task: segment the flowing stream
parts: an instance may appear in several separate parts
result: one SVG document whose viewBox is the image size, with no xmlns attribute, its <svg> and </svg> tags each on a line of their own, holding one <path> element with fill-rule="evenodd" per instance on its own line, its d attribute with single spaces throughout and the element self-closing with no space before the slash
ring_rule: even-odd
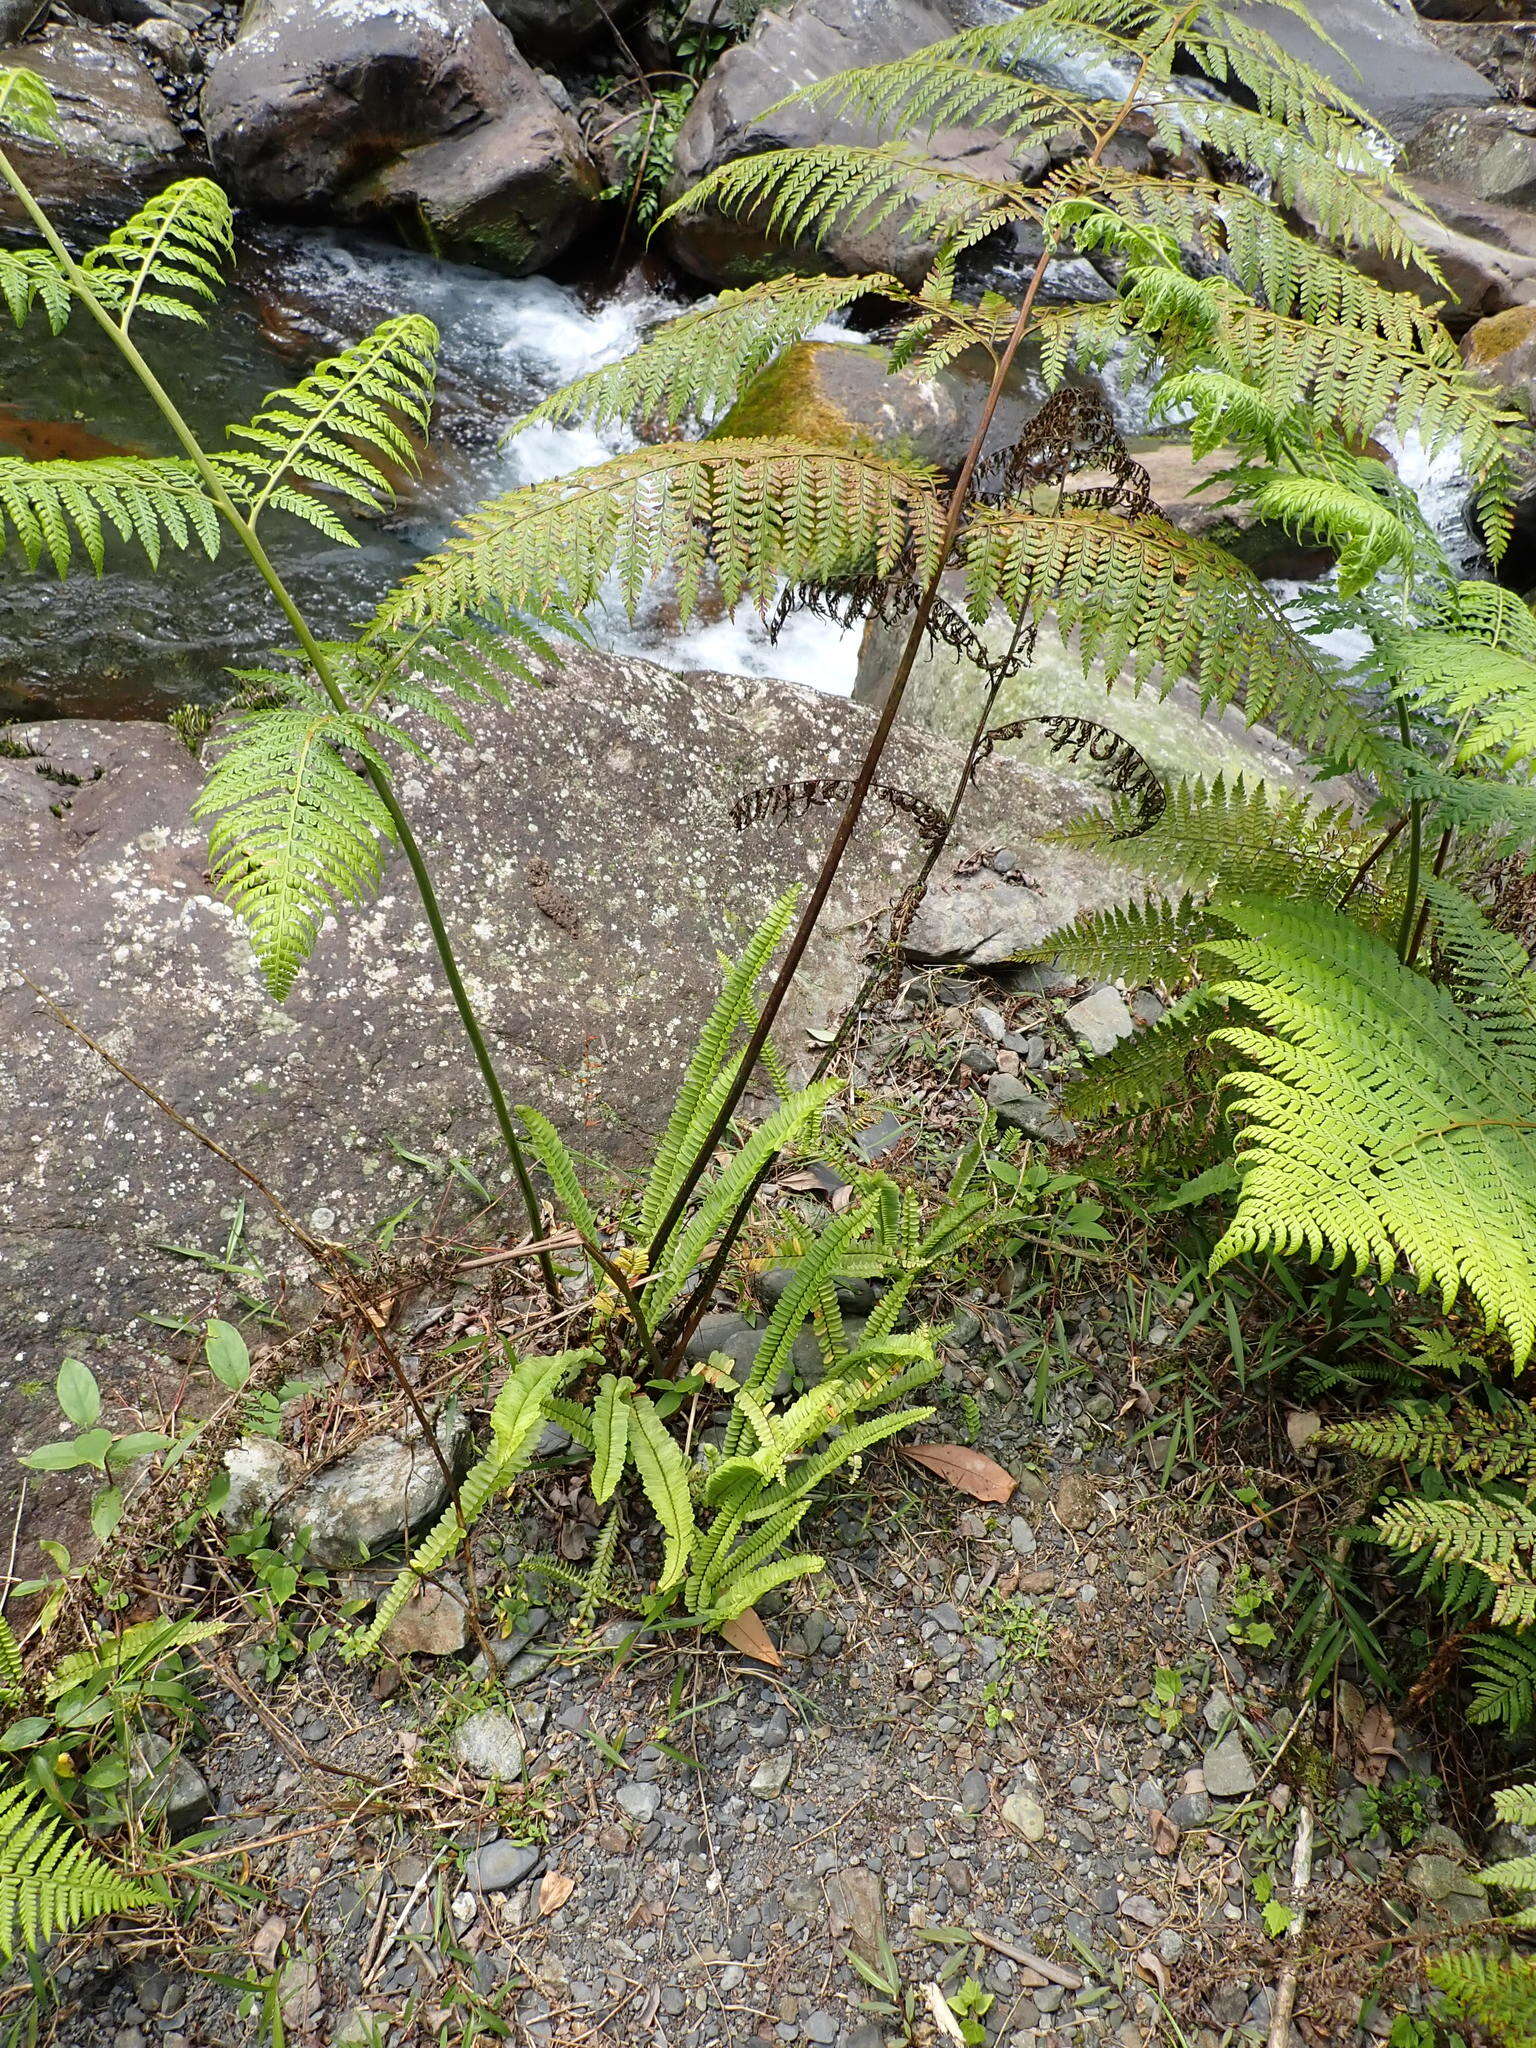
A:
<svg viewBox="0 0 1536 2048">
<path fill-rule="evenodd" d="M 436 430 L 422 471 L 387 514 L 352 525 L 359 545 L 349 549 L 289 520 L 273 520 L 268 546 L 320 632 L 341 634 L 365 617 L 386 586 L 441 540 L 454 519 L 491 494 L 592 463 L 636 443 L 626 428 L 537 428 L 506 443 L 507 426 L 547 393 L 592 367 L 624 356 L 679 305 L 635 274 L 601 291 L 535 278 L 513 280 L 355 236 L 266 229 L 247 245 L 232 289 L 204 330 L 147 322 L 140 342 L 210 445 L 221 446 L 223 423 L 251 415 L 269 390 L 298 380 L 319 356 L 336 351 L 394 312 L 421 310 L 437 323 L 443 338 Z M 281 616 L 243 555 L 230 543 L 215 561 L 172 554 L 157 575 L 127 545 L 111 543 L 104 576 L 75 573 L 62 590 L 48 571 L 7 578 L 0 604 L 0 715 L 162 716 L 179 701 L 216 700 L 228 690 L 227 670 L 253 664 L 284 637 Z M 0 396 L 0 449 L 35 456 L 165 452 L 170 444 L 162 424 L 99 336 L 82 319 L 51 341 L 39 321 L 4 343 L 8 376 Z M 587 619 L 597 643 L 673 666 L 779 676 L 845 695 L 855 683 L 860 635 L 800 614 L 773 644 L 749 605 L 728 616 L 707 604 L 685 627 L 662 595 L 635 621 L 610 604 Z M 1398 458 L 1436 530 L 1465 552 L 1465 485 L 1452 459 L 1409 447 Z M 1145 431 L 1142 394 L 1107 378 L 1125 432 Z M 1328 652 L 1348 656 L 1347 636 L 1327 636 Z"/>
<path fill-rule="evenodd" d="M 272 519 L 267 543 L 300 602 L 321 633 L 340 633 L 364 617 L 387 585 L 442 539 L 453 519 L 496 492 L 588 464 L 635 443 L 625 429 L 539 428 L 503 446 L 507 426 L 542 397 L 581 372 L 624 355 L 679 304 L 632 276 L 602 294 L 539 277 L 513 280 L 355 236 L 265 231 L 244 254 L 232 289 L 203 330 L 145 322 L 140 344 L 210 446 L 222 446 L 224 423 L 252 415 L 269 390 L 297 381 L 319 356 L 336 351 L 394 312 L 421 311 L 437 322 L 443 341 L 434 438 L 422 472 L 385 516 L 352 523 L 359 546 L 347 549 L 290 520 Z M 0 604 L 0 715 L 162 716 L 177 703 L 223 696 L 229 668 L 252 664 L 283 637 L 283 619 L 241 552 L 230 542 L 212 564 L 198 555 L 169 556 L 156 575 L 133 548 L 112 542 L 103 577 L 75 572 L 62 590 L 48 570 L 7 578 Z M 0 450 L 38 457 L 170 452 L 166 430 L 103 341 L 82 319 L 52 340 L 40 321 L 4 342 L 5 383 L 0 389 Z M 778 675 L 846 695 L 854 680 L 859 636 L 813 618 L 793 619 L 775 645 L 748 606 L 728 617 L 706 605 L 685 627 L 659 598 L 637 622 L 608 607 L 587 620 L 598 643 L 677 667 Z"/>
</svg>

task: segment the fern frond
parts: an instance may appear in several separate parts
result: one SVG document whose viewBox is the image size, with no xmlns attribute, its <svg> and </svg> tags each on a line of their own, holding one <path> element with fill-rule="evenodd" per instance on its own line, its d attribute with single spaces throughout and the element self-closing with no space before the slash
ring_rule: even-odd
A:
<svg viewBox="0 0 1536 2048">
<path fill-rule="evenodd" d="M 1339 479 L 1315 476 L 1275 476 L 1261 486 L 1252 499 L 1253 509 L 1261 519 L 1274 520 L 1293 535 L 1318 539 L 1335 551 L 1340 596 L 1349 597 L 1363 589 L 1390 564 L 1408 573 L 1414 566 L 1419 547 L 1418 536 L 1382 499 Z"/>
<path fill-rule="evenodd" d="M 1121 1040 L 1109 1053 L 1095 1057 L 1084 1074 L 1068 1081 L 1063 1104 L 1074 1116 L 1097 1117 L 1110 1111 L 1137 1112 L 1184 1094 L 1191 1065 L 1199 1056 L 1210 1032 L 1209 1012 L 1214 1005 L 1208 986 L 1201 985 L 1182 997 L 1151 1029 Z"/>
<path fill-rule="evenodd" d="M 732 159 L 708 172 L 662 215 L 663 222 L 706 208 L 732 219 L 750 219 L 756 229 L 786 246 L 821 247 L 834 233 L 868 235 L 896 221 L 903 244 L 935 243 L 946 249 L 968 246 L 1012 222 L 1038 215 L 1039 201 L 1026 187 L 931 161 L 909 144 L 895 143 L 873 146 L 828 143 L 775 150 Z"/>
<path fill-rule="evenodd" d="M 394 498 L 388 467 L 414 473 L 420 463 L 411 430 L 424 436 L 430 421 L 438 338 L 434 323 L 419 314 L 389 318 L 357 344 L 315 366 L 299 384 L 270 394 L 251 422 L 229 428 L 230 438 L 250 446 L 215 457 L 216 465 L 253 525 L 270 505 L 294 515 L 343 544 L 356 544 L 341 519 L 315 492 L 330 494 L 374 512 Z"/>
<path fill-rule="evenodd" d="M 116 315 L 118 325 L 125 333 L 137 311 L 151 312 L 200 325 L 205 323 L 197 302 L 211 302 L 233 257 L 233 217 L 223 189 L 208 179 L 196 178 L 175 182 L 153 197 L 103 243 L 80 259 L 95 297 Z"/>
<path fill-rule="evenodd" d="M 9 131 L 35 141 L 54 142 L 58 141 L 57 106 L 50 88 L 38 74 L 21 67 L 0 67 L 0 131 Z"/>
<path fill-rule="evenodd" d="M 53 332 L 59 334 L 68 322 L 72 301 L 68 286 L 56 261 L 47 250 L 0 250 L 0 296 L 16 325 L 23 325 L 34 304 L 42 303 Z"/>
<path fill-rule="evenodd" d="M 1425 1969 L 1429 1982 L 1451 2002 L 1446 2017 L 1471 2022 L 1485 2030 L 1487 2038 L 1505 2048 L 1531 2048 L 1536 2041 L 1536 1958 L 1525 1954 L 1492 1954 L 1469 1946 L 1432 1956 Z"/>
<path fill-rule="evenodd" d="M 638 1232 L 648 1240 L 660 1225 L 701 1140 L 714 1120 L 715 1108 L 705 1106 L 710 1093 L 723 1074 L 732 1043 L 751 1010 L 753 992 L 790 927 L 799 893 L 798 887 L 785 892 L 764 917 L 738 960 L 727 971 L 720 993 L 702 1029 L 655 1155 L 640 1206 Z"/>
<path fill-rule="evenodd" d="M 1465 1285 L 1491 1326 L 1502 1326 L 1520 1363 L 1536 1341 L 1536 1143 L 1531 1096 L 1496 1038 L 1444 991 L 1401 965 L 1389 945 L 1330 912 L 1259 901 L 1222 911 L 1244 938 L 1214 941 L 1207 950 L 1239 978 L 1218 981 L 1212 993 L 1247 1010 L 1263 1029 L 1229 1025 L 1214 1036 L 1242 1064 L 1226 1085 L 1237 1122 L 1242 1181 L 1237 1215 L 1213 1254 L 1217 1268 L 1244 1251 L 1270 1250 L 1380 1269 L 1387 1280 L 1405 1260 L 1421 1290 L 1436 1287 L 1447 1310 Z"/>
<path fill-rule="evenodd" d="M 102 1915 L 143 1910 L 163 1903 L 163 1891 L 122 1876 L 79 1840 L 69 1825 L 26 1787 L 13 1786 L 0 1791 L 0 1956 L 9 1961 L 20 1948 L 37 1951 L 57 1934 Z"/>
<path fill-rule="evenodd" d="M 13 1699 L 25 1690 L 26 1678 L 20 1647 L 9 1622 L 0 1615 L 0 1697 Z"/>
<path fill-rule="evenodd" d="M 592 1490 L 594 1499 L 600 1506 L 610 1499 L 621 1479 L 628 1460 L 628 1443 L 631 1408 L 628 1396 L 636 1391 L 636 1383 L 627 1376 L 603 1374 L 593 1406 L 591 1425 L 593 1454 Z"/>
<path fill-rule="evenodd" d="M 600 1245 L 602 1240 L 598 1224 L 581 1184 L 579 1170 L 555 1127 L 543 1113 L 527 1105 L 519 1105 L 517 1113 L 530 1147 L 550 1178 L 559 1207 L 587 1245 Z"/>
<path fill-rule="evenodd" d="M 1383 660 L 1401 693 L 1435 706 L 1464 721 L 1457 752 L 1462 760 L 1486 753 L 1524 757 L 1536 752 L 1536 659 L 1464 635 L 1423 631 L 1393 637 L 1381 650 Z"/>
<path fill-rule="evenodd" d="M 1048 951 L 1063 967 L 1074 974 L 1102 979 L 1122 974 L 1134 986 L 1161 984 L 1172 989 L 1188 981 L 1196 970 L 1199 948 L 1219 929 L 1203 902 L 1188 895 L 1173 900 L 1150 895 L 1143 900 L 1086 912 L 1049 938 Z"/>
<path fill-rule="evenodd" d="M 1203 708 L 1225 708 L 1240 699 L 1249 720 L 1270 719 L 1284 731 L 1330 755 L 1366 765 L 1375 759 L 1371 723 L 1339 685 L 1324 673 L 1310 648 L 1263 585 L 1233 555 L 1213 543 L 1186 535 L 1155 514 L 1128 519 L 1098 507 L 1070 507 L 1050 513 L 984 505 L 977 508 L 964 541 L 970 615 L 981 624 L 998 603 L 1013 617 L 1040 618 L 1053 609 L 1064 636 L 1075 632 L 1085 671 L 1096 660 L 1140 686 L 1159 671 L 1164 695 L 1185 675 L 1197 680 Z"/>
<path fill-rule="evenodd" d="M 362 902 L 377 887 L 395 831 L 388 809 L 372 784 L 351 765 L 350 756 L 388 772 L 380 741 L 392 730 L 362 713 L 344 714 L 290 676 L 268 674 L 262 679 L 282 689 L 285 702 L 235 713 L 230 729 L 215 748 L 207 781 L 192 814 L 209 822 L 209 871 L 214 888 L 245 923 L 269 990 L 278 1001 L 287 996 L 329 913 L 343 902 Z"/>
<path fill-rule="evenodd" d="M 461 522 L 453 540 L 401 582 L 380 607 L 376 630 L 462 618 L 498 605 L 536 612 L 562 607 L 578 613 L 597 597 L 611 574 L 630 607 L 653 578 L 673 576 L 681 615 L 690 618 L 711 560 L 727 606 L 746 595 L 766 609 L 783 580 L 833 582 L 862 566 L 885 574 L 910 555 L 925 575 L 935 559 L 944 519 L 932 472 L 918 465 L 793 442 L 719 440 L 641 449 L 596 466 L 510 492 Z"/>
<path fill-rule="evenodd" d="M 535 425 L 584 420 L 597 427 L 629 418 L 673 430 L 687 420 L 707 423 L 727 411 L 754 376 L 786 348 L 863 295 L 906 301 L 909 292 L 894 276 L 875 274 L 866 276 L 778 277 L 738 291 L 726 290 L 714 300 L 664 323 L 627 355 L 573 380 L 521 417 L 509 431 L 509 438 Z"/>
<path fill-rule="evenodd" d="M 692 1499 L 693 1467 L 667 1429 L 651 1399 L 643 1394 L 635 1394 L 630 1403 L 628 1449 L 646 1497 L 662 1529 L 665 1547 L 662 1571 L 657 1583 L 657 1592 L 668 1591 L 685 1577 L 697 1534 Z"/>
<path fill-rule="evenodd" d="M 0 547 L 13 538 L 31 569 L 46 555 L 61 578 L 70 570 L 77 541 L 99 575 L 103 571 L 108 528 L 125 541 L 137 541 L 154 567 L 167 540 L 178 549 L 199 543 L 211 559 L 217 554 L 221 535 L 218 515 L 190 464 L 176 460 L 116 457 L 32 462 L 0 455 Z"/>
<path fill-rule="evenodd" d="M 395 1618 L 426 1577 L 442 1567 L 492 1501 L 522 1471 L 534 1455 L 548 1414 L 546 1405 L 564 1383 L 585 1365 L 596 1362 L 597 1353 L 583 1350 L 549 1357 L 527 1357 L 515 1363 L 491 1407 L 491 1443 L 459 1484 L 457 1498 L 410 1557 L 376 1607 L 370 1623 L 341 1644 L 343 1657 L 355 1659 L 375 1649 Z"/>
<path fill-rule="evenodd" d="M 1414 1469 L 1429 1469 L 1493 1481 L 1516 1478 L 1536 1480 L 1536 1413 L 1524 1404 L 1512 1403 L 1492 1414 L 1470 1407 L 1445 1408 L 1430 1401 L 1409 1399 L 1369 1415 L 1330 1424 L 1318 1433 L 1318 1442 L 1347 1448 L 1362 1456 L 1402 1462 Z"/>
<path fill-rule="evenodd" d="M 1480 1724 L 1500 1723 L 1512 1734 L 1522 1733 L 1536 1723 L 1536 1641 L 1520 1634 L 1494 1634 L 1475 1635 L 1466 1643 L 1465 1658 L 1475 1680 L 1467 1711 L 1471 1721 Z"/>
<path fill-rule="evenodd" d="M 1536 1784 L 1527 1784 L 1495 1790 L 1493 1797 L 1496 1819 L 1505 1825 L 1536 1826 Z"/>
<path fill-rule="evenodd" d="M 1384 1509 L 1372 1525 L 1378 1538 L 1392 1550 L 1409 1553 L 1422 1551 L 1441 1563 L 1469 1569 L 1495 1589 L 1490 1615 L 1496 1625 L 1527 1629 L 1536 1619 L 1536 1513 L 1527 1504 L 1485 1494 L 1470 1498 L 1434 1501 L 1401 1500 Z"/>
</svg>

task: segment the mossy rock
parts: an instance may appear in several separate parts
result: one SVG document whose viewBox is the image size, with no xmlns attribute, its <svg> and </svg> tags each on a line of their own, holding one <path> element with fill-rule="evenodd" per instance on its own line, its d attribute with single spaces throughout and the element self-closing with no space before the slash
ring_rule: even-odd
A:
<svg viewBox="0 0 1536 2048">
<path fill-rule="evenodd" d="M 853 343 L 806 341 L 793 345 L 751 381 L 714 433 L 721 438 L 788 437 L 820 445 L 898 456 L 952 470 L 962 461 L 971 430 L 971 398 L 962 380 L 952 377 L 923 378 L 907 371 L 891 372 L 887 349 Z"/>
<path fill-rule="evenodd" d="M 1482 380 L 1507 389 L 1528 412 L 1532 410 L 1531 387 L 1536 374 L 1536 304 L 1515 305 L 1476 323 L 1463 339 L 1462 354 L 1468 368 Z"/>
</svg>

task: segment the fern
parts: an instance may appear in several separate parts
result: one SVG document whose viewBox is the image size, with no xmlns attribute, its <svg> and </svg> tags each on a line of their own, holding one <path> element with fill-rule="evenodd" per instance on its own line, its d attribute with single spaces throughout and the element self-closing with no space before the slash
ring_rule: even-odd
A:
<svg viewBox="0 0 1536 2048">
<path fill-rule="evenodd" d="M 610 575 L 631 607 L 649 582 L 665 574 L 673 578 L 680 615 L 691 617 L 711 561 L 727 606 L 746 594 L 766 607 L 783 579 L 832 581 L 866 565 L 883 574 L 910 556 L 926 570 L 934 562 L 943 515 L 931 472 L 917 465 L 795 443 L 749 440 L 654 447 L 508 493 L 460 524 L 457 536 L 404 580 L 379 608 L 376 625 L 386 629 L 457 619 L 498 605 L 538 612 L 554 604 L 580 613 L 600 594 Z"/>
<path fill-rule="evenodd" d="M 31 569 L 46 555 L 61 578 L 70 569 L 78 543 L 98 573 L 104 569 L 107 530 L 114 530 L 123 541 L 137 541 L 154 567 L 166 542 L 181 550 L 197 542 L 211 559 L 218 553 L 221 535 L 217 514 L 190 465 L 176 460 L 108 457 L 84 461 L 30 461 L 0 456 L 0 545 L 14 540 Z"/>
<path fill-rule="evenodd" d="M 20 1647 L 9 1622 L 0 1615 L 0 1701 L 13 1705 L 26 1692 L 26 1680 Z"/>
<path fill-rule="evenodd" d="M 1372 1525 L 1379 1540 L 1397 1552 L 1424 1552 L 1439 1564 L 1455 1566 L 1485 1581 L 1493 1593 L 1489 1616 L 1496 1626 L 1520 1629 L 1536 1624 L 1536 1576 L 1532 1569 L 1536 1535 L 1536 1512 L 1524 1503 L 1487 1496 L 1437 1501 L 1403 1500 L 1387 1506 Z"/>
<path fill-rule="evenodd" d="M 1467 1713 L 1474 1724 L 1500 1723 L 1513 1734 L 1536 1727 L 1536 1641 L 1517 1634 L 1488 1634 L 1471 1637 L 1464 1653 L 1475 1682 Z"/>
<path fill-rule="evenodd" d="M 1258 1026 L 1228 1025 L 1215 1038 L 1241 1064 L 1229 1082 L 1243 1176 L 1237 1214 L 1213 1255 L 1217 1267 L 1246 1251 L 1273 1250 L 1378 1267 L 1387 1279 L 1406 1260 L 1420 1288 L 1436 1287 L 1447 1310 L 1465 1284 L 1490 1324 L 1502 1326 L 1520 1363 L 1536 1341 L 1536 1159 L 1532 1147 L 1536 1065 L 1427 980 L 1403 967 L 1385 944 L 1334 915 L 1257 901 L 1222 913 L 1244 937 L 1213 941 L 1207 951 L 1237 978 L 1218 980 L 1212 993 L 1250 1013 Z"/>
<path fill-rule="evenodd" d="M 49 142 L 58 140 L 57 107 L 52 92 L 42 78 L 29 70 L 13 67 L 0 67 L 0 132 L 9 131 L 30 140 Z"/>
<path fill-rule="evenodd" d="M 163 1903 L 161 1890 L 121 1875 L 81 1842 L 67 1822 L 47 1808 L 30 1789 L 14 1786 L 0 1791 L 0 1957 L 10 1960 L 20 1948 L 39 1950 L 56 1935 L 102 1915 L 143 1910 Z"/>
<path fill-rule="evenodd" d="M 574 1351 L 551 1357 L 529 1357 L 514 1363 L 491 1408 L 491 1444 L 459 1484 L 457 1498 L 412 1555 L 378 1603 L 370 1624 L 343 1642 L 343 1654 L 353 1660 L 375 1649 L 402 1608 L 427 1576 L 441 1568 L 499 1493 L 503 1492 L 532 1459 L 558 1389 L 582 1367 L 596 1361 L 596 1352 Z"/>
<path fill-rule="evenodd" d="M 124 333 L 139 310 L 203 325 L 199 302 L 212 301 L 233 255 L 233 222 L 229 203 L 221 188 L 205 178 L 178 181 L 151 198 L 139 212 L 81 259 L 81 268 L 97 301 L 115 314 Z"/>
<path fill-rule="evenodd" d="M 1508 1402 L 1492 1413 L 1461 1404 L 1448 1408 L 1426 1400 L 1404 1400 L 1378 1413 L 1330 1424 L 1319 1433 L 1319 1442 L 1342 1447 L 1361 1455 L 1488 1481 L 1519 1479 L 1536 1482 L 1536 1413 L 1522 1403 Z"/>
<path fill-rule="evenodd" d="M 435 326 L 419 314 L 387 319 L 359 343 L 317 365 L 298 385 L 271 394 L 250 423 L 229 428 L 231 438 L 248 446 L 217 457 L 217 467 L 253 525 L 270 506 L 292 514 L 345 545 L 357 544 L 343 523 L 314 492 L 331 493 L 373 512 L 394 496 L 385 466 L 413 474 L 419 462 L 410 429 L 424 435 L 430 421 L 438 335 Z"/>
<path fill-rule="evenodd" d="M 1501 2048 L 1532 2048 L 1536 2041 L 1536 1958 L 1519 1954 L 1492 1954 L 1468 1948 L 1434 1956 L 1425 1970 L 1431 1984 L 1450 2001 L 1446 2017 L 1469 2021 L 1486 2030 L 1489 2039 Z"/>
</svg>

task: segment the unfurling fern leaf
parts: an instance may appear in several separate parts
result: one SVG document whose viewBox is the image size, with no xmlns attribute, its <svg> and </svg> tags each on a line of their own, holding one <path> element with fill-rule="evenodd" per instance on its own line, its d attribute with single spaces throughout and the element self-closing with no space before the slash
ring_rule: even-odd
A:
<svg viewBox="0 0 1536 2048">
<path fill-rule="evenodd" d="M 152 197 L 138 213 L 80 260 L 93 294 L 126 332 L 136 312 L 143 311 L 203 325 L 198 301 L 211 301 L 233 254 L 233 223 L 229 202 L 221 188 L 206 178 L 180 180 Z"/>
<path fill-rule="evenodd" d="M 0 1958 L 11 1959 L 19 1948 L 38 1949 L 59 1933 L 106 1914 L 140 1911 L 163 1903 L 164 1890 L 120 1875 L 76 1837 L 71 1827 L 28 1788 L 14 1786 L 0 1791 Z"/>
<path fill-rule="evenodd" d="M 424 435 L 430 422 L 438 338 L 434 323 L 419 314 L 389 318 L 357 344 L 315 366 L 298 385 L 272 393 L 250 423 L 229 428 L 231 438 L 249 446 L 216 457 L 217 466 L 253 526 L 269 506 L 284 510 L 346 545 L 356 544 L 346 526 L 315 492 L 334 495 L 374 512 L 394 497 L 389 471 L 415 472 L 419 458 L 412 432 Z"/>
<path fill-rule="evenodd" d="M 1217 1266 L 1246 1251 L 1270 1250 L 1380 1269 L 1387 1279 L 1405 1262 L 1420 1289 L 1437 1288 L 1447 1309 L 1465 1285 L 1523 1363 L 1536 1340 L 1536 1064 L 1511 1049 L 1446 992 L 1403 966 L 1388 945 L 1333 914 L 1257 901 L 1222 912 L 1243 937 L 1213 941 L 1207 952 L 1224 971 L 1212 993 L 1251 1014 L 1258 1027 L 1231 1024 L 1214 1037 L 1240 1064 L 1228 1083 L 1243 1177 L 1237 1214 L 1214 1254 Z M 1490 963 L 1496 948 L 1468 909 Z"/>
</svg>

